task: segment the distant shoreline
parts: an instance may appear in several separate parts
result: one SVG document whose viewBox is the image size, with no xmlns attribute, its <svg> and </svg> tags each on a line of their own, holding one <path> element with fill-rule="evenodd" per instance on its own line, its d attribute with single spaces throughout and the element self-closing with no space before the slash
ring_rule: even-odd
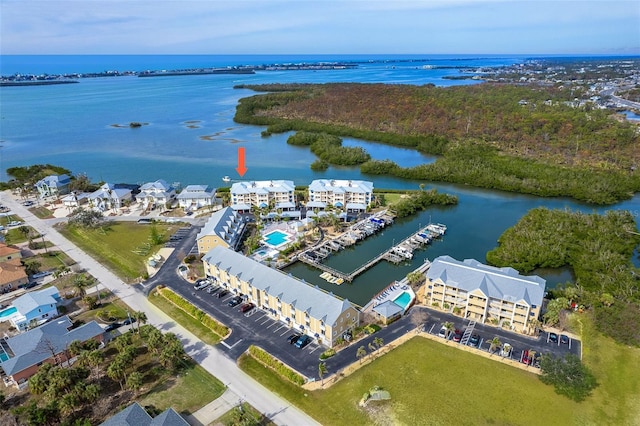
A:
<svg viewBox="0 0 640 426">
<path fill-rule="evenodd" d="M 33 86 L 56 85 L 63 84 L 67 84 L 80 83 L 76 80 L 40 80 L 34 81 L 31 80 L 27 81 L 0 81 L 0 87 L 4 87 Z"/>
</svg>

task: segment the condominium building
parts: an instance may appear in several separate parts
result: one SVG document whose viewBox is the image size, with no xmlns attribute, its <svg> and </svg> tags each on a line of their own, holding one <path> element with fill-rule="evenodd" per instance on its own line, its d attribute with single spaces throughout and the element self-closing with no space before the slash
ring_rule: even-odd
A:
<svg viewBox="0 0 640 426">
<path fill-rule="evenodd" d="M 356 180 L 337 180 L 319 179 L 311 182 L 308 189 L 309 193 L 307 208 L 313 208 L 324 209 L 329 205 L 347 211 L 358 212 L 365 211 L 372 201 L 373 189 L 373 182 Z"/>
<path fill-rule="evenodd" d="M 232 185 L 230 190 L 231 198 L 231 207 L 237 211 L 249 211 L 253 205 L 260 208 L 271 208 L 280 209 L 286 211 L 294 210 L 296 206 L 294 196 L 295 186 L 293 181 L 285 180 L 272 180 L 268 181 L 237 182 Z"/>
<path fill-rule="evenodd" d="M 215 247 L 220 246 L 236 250 L 241 241 L 243 233 L 245 229 L 245 224 L 239 214 L 229 207 L 227 207 L 213 214 L 198 234 L 196 238 L 198 251 L 201 255 L 206 253 Z"/>
<path fill-rule="evenodd" d="M 330 347 L 346 332 L 359 325 L 361 312 L 346 299 L 341 299 L 336 296 L 253 260 L 219 245 L 207 253 L 203 258 L 205 274 L 215 279 L 217 283 L 234 292 L 246 296 L 247 300 L 289 326 L 314 338 L 320 343 Z"/>
<path fill-rule="evenodd" d="M 450 311 L 457 310 L 466 318 L 485 323 L 507 327 L 519 332 L 527 332 L 531 320 L 538 319 L 545 292 L 546 281 L 538 276 L 522 276 L 514 269 L 509 267 L 499 268 L 486 265 L 472 259 L 459 261 L 447 256 L 440 256 L 434 260 L 426 274 L 427 282 L 426 296 L 429 304 Z"/>
</svg>

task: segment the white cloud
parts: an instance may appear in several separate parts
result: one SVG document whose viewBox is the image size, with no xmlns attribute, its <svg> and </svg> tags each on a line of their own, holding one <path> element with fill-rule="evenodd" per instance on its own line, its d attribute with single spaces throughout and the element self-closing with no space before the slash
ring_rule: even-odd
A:
<svg viewBox="0 0 640 426">
<path fill-rule="evenodd" d="M 635 1 L 582 1 L 564 0 L 548 1 L 472 0 L 420 1 L 358 0 L 322 1 L 190 0 L 186 1 L 158 0 L 111 1 L 107 0 L 31 1 L 0 0 L 0 49 L 3 54 L 78 53 L 391 53 L 399 52 L 460 53 L 483 46 L 484 52 L 517 52 L 524 45 L 537 51 L 588 49 L 589 43 L 614 50 L 622 47 L 640 49 L 640 9 Z M 546 36 L 547 31 L 556 33 L 553 40 Z M 535 49 L 535 34 L 541 34 Z"/>
</svg>

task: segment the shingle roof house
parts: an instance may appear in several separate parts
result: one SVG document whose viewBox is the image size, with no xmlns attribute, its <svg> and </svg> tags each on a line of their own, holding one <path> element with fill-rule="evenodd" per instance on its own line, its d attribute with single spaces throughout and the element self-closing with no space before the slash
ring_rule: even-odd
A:
<svg viewBox="0 0 640 426">
<path fill-rule="evenodd" d="M 240 242 L 245 228 L 245 224 L 239 214 L 229 207 L 226 207 L 211 215 L 208 221 L 198 234 L 196 238 L 199 253 L 204 254 L 216 246 L 221 245 L 225 247 L 229 247 L 235 250 Z"/>
<path fill-rule="evenodd" d="M 59 290 L 54 286 L 40 290 L 26 293 L 14 300 L 12 304 L 17 310 L 16 314 L 10 317 L 10 320 L 14 326 L 20 330 L 25 330 L 34 321 L 39 323 L 48 319 L 58 316 L 57 303 L 60 301 Z"/>
<path fill-rule="evenodd" d="M 213 206 L 215 203 L 215 199 L 216 189 L 206 185 L 187 185 L 177 196 L 179 206 L 185 209 L 198 209 L 207 206 Z"/>
<path fill-rule="evenodd" d="M 63 195 L 69 192 L 70 177 L 67 175 L 51 175 L 42 179 L 35 184 L 36 188 L 39 193 L 41 198 L 52 196 Z"/>
<path fill-rule="evenodd" d="M 93 321 L 71 330 L 72 323 L 68 316 L 64 316 L 18 335 L 6 339 L 7 353 L 9 358 L 0 364 L 6 375 L 5 384 L 21 387 L 31 376 L 37 372 L 40 365 L 45 362 L 61 364 L 69 359 L 66 350 L 72 341 L 77 340 L 83 342 L 93 339 L 103 342 L 103 330 L 97 322 Z"/>
<path fill-rule="evenodd" d="M 149 415 L 139 403 L 135 402 L 130 405 L 104 422 L 99 426 L 187 426 L 190 424 L 180 416 L 173 408 L 169 408 L 154 418 Z"/>
</svg>

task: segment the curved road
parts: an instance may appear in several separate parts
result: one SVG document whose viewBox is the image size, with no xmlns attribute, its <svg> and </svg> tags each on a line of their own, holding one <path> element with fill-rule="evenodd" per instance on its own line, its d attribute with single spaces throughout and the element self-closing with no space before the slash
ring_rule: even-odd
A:
<svg viewBox="0 0 640 426">
<path fill-rule="evenodd" d="M 224 383 L 241 400 L 246 401 L 278 425 L 320 425 L 316 421 L 286 401 L 276 396 L 238 368 L 235 362 L 215 348 L 205 344 L 189 332 L 174 322 L 165 314 L 149 302 L 143 292 L 126 284 L 95 260 L 77 247 L 52 228 L 49 223 L 36 217 L 12 197 L 9 192 L 3 192 L 2 203 L 8 207 L 28 224 L 76 261 L 83 268 L 134 310 L 146 312 L 149 322 L 164 332 L 174 332 L 181 340 L 187 353 L 205 369 Z"/>
</svg>

